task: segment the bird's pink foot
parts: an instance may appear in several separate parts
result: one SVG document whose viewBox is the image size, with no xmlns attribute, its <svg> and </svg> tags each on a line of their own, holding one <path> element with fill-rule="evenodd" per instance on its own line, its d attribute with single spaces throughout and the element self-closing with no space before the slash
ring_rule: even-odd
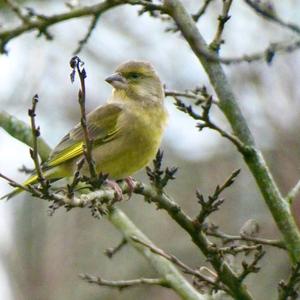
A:
<svg viewBox="0 0 300 300">
<path fill-rule="evenodd" d="M 128 200 L 130 199 L 134 190 L 135 182 L 133 178 L 134 177 L 128 176 L 130 177 L 125 178 L 125 182 L 127 183 L 128 189 Z"/>
<path fill-rule="evenodd" d="M 107 179 L 106 182 L 107 185 L 112 188 L 115 192 L 115 198 L 112 202 L 112 204 L 117 201 L 122 201 L 123 199 L 123 194 L 121 189 L 117 182 L 112 180 Z"/>
</svg>

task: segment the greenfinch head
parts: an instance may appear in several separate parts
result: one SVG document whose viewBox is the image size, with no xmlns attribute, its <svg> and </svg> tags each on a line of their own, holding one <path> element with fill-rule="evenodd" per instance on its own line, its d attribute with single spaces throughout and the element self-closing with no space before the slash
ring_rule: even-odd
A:
<svg viewBox="0 0 300 300">
<path fill-rule="evenodd" d="M 116 69 L 115 73 L 104 79 L 114 87 L 114 92 L 115 96 L 119 96 L 128 98 L 134 100 L 152 101 L 156 101 L 161 102 L 164 97 L 164 93 L 162 84 L 159 78 L 157 73 L 151 64 L 147 62 L 141 61 L 129 61 L 122 64 Z"/>
</svg>

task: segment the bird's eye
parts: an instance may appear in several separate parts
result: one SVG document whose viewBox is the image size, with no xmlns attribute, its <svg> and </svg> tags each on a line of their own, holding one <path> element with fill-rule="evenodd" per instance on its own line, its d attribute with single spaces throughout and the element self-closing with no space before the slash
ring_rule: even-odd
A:
<svg viewBox="0 0 300 300">
<path fill-rule="evenodd" d="M 141 74 L 136 72 L 132 72 L 128 74 L 128 78 L 131 79 L 139 79 L 141 76 Z"/>
</svg>

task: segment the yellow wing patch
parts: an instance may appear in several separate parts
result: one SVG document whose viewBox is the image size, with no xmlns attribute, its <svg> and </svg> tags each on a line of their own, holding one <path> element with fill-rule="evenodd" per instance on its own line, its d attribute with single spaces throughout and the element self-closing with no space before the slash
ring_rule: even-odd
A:
<svg viewBox="0 0 300 300">
<path fill-rule="evenodd" d="M 32 175 L 34 176 L 29 177 L 26 181 L 22 183 L 23 186 L 27 186 L 31 184 L 36 182 L 38 177 L 37 175 Z"/>
<path fill-rule="evenodd" d="M 83 152 L 83 142 L 79 142 L 65 149 L 61 152 L 56 155 L 51 159 L 47 162 L 47 166 L 52 167 L 56 166 L 69 160 L 82 154 Z"/>
<path fill-rule="evenodd" d="M 67 161 L 83 154 L 83 150 L 84 142 L 81 141 L 74 144 L 61 151 L 56 154 L 47 162 L 46 166 L 51 168 L 61 164 Z M 104 144 L 114 139 L 115 135 L 119 132 L 119 128 L 114 129 L 116 130 L 109 132 L 105 137 L 95 141 L 92 146 L 98 146 L 102 144 Z"/>
</svg>

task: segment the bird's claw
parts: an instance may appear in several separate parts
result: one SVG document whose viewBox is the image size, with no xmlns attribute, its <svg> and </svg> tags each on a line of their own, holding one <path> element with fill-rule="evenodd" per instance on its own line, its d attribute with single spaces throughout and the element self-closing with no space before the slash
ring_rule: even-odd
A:
<svg viewBox="0 0 300 300">
<path fill-rule="evenodd" d="M 107 179 L 109 180 L 106 180 L 106 184 L 114 190 L 115 194 L 115 198 L 113 199 L 111 204 L 115 204 L 113 203 L 121 201 L 124 199 L 123 194 L 123 193 L 120 187 L 116 181 L 111 180 Z"/>
<path fill-rule="evenodd" d="M 134 181 L 133 177 L 129 176 L 126 178 L 125 179 L 126 184 L 127 182 L 128 190 L 128 200 L 130 199 L 134 190 L 135 184 L 135 179 Z"/>
<path fill-rule="evenodd" d="M 106 182 L 106 184 L 114 190 L 115 194 L 115 198 L 112 200 L 111 205 L 117 202 L 124 200 L 124 198 L 122 190 L 116 181 L 107 179 Z M 135 184 L 134 178 L 130 176 L 124 179 L 127 184 L 128 190 L 128 200 L 130 199 L 134 190 Z"/>
</svg>

